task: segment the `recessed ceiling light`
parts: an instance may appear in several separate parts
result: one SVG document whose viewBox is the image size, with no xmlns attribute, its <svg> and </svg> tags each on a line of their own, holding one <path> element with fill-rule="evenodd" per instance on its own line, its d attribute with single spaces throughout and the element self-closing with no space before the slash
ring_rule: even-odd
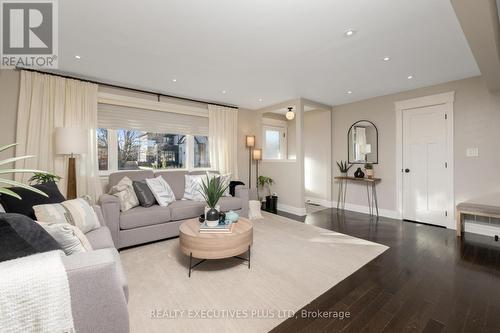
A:
<svg viewBox="0 0 500 333">
<path fill-rule="evenodd" d="M 81 60 L 81 56 L 77 55 L 74 56 L 74 57 L 79 60 L 80 58 Z"/>
<path fill-rule="evenodd" d="M 390 61 L 390 57 L 384 57 L 383 59 L 385 62 Z"/>
<path fill-rule="evenodd" d="M 226 94 L 227 91 L 226 90 L 222 90 L 222 94 Z"/>
<path fill-rule="evenodd" d="M 351 37 L 356 34 L 356 31 L 352 29 L 349 29 L 345 31 L 344 34 L 347 37 Z"/>
<path fill-rule="evenodd" d="M 407 78 L 410 80 L 413 79 L 413 75 L 409 75 Z"/>
<path fill-rule="evenodd" d="M 261 102 L 264 100 L 261 98 L 259 98 L 258 101 Z"/>
<path fill-rule="evenodd" d="M 174 82 L 177 82 L 177 80 L 178 79 L 174 78 L 173 77 L 172 82 L 176 83 Z"/>
<path fill-rule="evenodd" d="M 353 92 L 349 90 L 348 92 L 347 90 L 347 94 L 352 94 Z"/>
</svg>

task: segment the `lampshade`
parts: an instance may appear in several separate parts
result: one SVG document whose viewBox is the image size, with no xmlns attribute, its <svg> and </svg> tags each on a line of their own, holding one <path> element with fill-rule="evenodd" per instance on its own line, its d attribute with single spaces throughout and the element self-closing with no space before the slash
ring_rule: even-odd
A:
<svg viewBox="0 0 500 333">
<path fill-rule="evenodd" d="M 247 135 L 246 138 L 246 147 L 249 148 L 254 147 L 255 145 L 255 136 L 251 135 Z"/>
<path fill-rule="evenodd" d="M 87 152 L 88 130 L 80 128 L 62 127 L 57 127 L 55 133 L 55 153 L 60 155 L 83 154 Z"/>
<path fill-rule="evenodd" d="M 262 150 L 260 149 L 254 149 L 252 153 L 252 156 L 253 160 L 262 160 Z"/>
</svg>

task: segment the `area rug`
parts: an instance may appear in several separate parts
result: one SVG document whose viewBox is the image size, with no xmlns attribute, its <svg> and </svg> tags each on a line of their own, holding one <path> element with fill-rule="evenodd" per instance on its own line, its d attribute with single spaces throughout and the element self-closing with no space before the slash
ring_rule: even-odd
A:
<svg viewBox="0 0 500 333">
<path fill-rule="evenodd" d="M 294 313 L 386 250 L 385 246 L 266 213 L 263 219 L 254 221 L 254 242 L 251 255 L 251 270 L 246 263 L 234 258 L 221 260 L 207 261 L 196 267 L 189 279 L 187 268 L 189 258 L 180 253 L 178 238 L 124 250 L 120 254 L 128 278 L 130 294 L 129 307 L 131 332 L 267 332 L 288 318 Z"/>
</svg>

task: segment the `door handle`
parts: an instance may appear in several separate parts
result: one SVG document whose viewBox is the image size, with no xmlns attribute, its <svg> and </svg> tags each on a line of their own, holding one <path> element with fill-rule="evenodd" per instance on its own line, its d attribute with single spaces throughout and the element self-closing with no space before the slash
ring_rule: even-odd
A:
<svg viewBox="0 0 500 333">
<path fill-rule="evenodd" d="M 403 171 L 405 171 L 405 173 L 409 173 L 410 171 L 411 170 L 407 168 Z"/>
</svg>

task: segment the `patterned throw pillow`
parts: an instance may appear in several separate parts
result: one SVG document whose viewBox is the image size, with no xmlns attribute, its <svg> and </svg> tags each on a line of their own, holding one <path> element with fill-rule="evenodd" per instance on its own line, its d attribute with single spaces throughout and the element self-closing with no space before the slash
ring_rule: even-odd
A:
<svg viewBox="0 0 500 333">
<path fill-rule="evenodd" d="M 38 222 L 57 242 L 61 247 L 67 256 L 68 255 L 89 251 L 92 251 L 92 248 L 88 240 L 84 234 L 76 227 L 67 223 L 48 223 Z"/>
<path fill-rule="evenodd" d="M 96 214 L 92 207 L 82 197 L 77 199 L 65 201 L 59 204 L 52 204 L 38 205 L 33 207 L 37 220 L 41 222 L 52 223 L 68 223 L 77 227 L 84 233 L 91 231 L 100 227 L 100 223 Z"/>
<path fill-rule="evenodd" d="M 154 196 L 159 205 L 165 207 L 176 200 L 175 195 L 168 183 L 164 180 L 162 176 L 157 177 L 152 179 L 146 179 L 147 184 Z"/>
<path fill-rule="evenodd" d="M 202 187 L 202 182 L 206 181 L 207 175 L 185 175 L 185 190 L 184 194 L 183 199 L 195 201 L 202 201 L 200 202 L 206 201 L 201 193 Z"/>
<path fill-rule="evenodd" d="M 139 201 L 136 195 L 133 187 L 133 183 L 131 179 L 127 177 L 123 177 L 117 185 L 113 186 L 110 191 L 109 194 L 113 195 L 119 198 L 120 202 L 120 208 L 123 212 L 135 207 L 139 206 Z"/>
</svg>

